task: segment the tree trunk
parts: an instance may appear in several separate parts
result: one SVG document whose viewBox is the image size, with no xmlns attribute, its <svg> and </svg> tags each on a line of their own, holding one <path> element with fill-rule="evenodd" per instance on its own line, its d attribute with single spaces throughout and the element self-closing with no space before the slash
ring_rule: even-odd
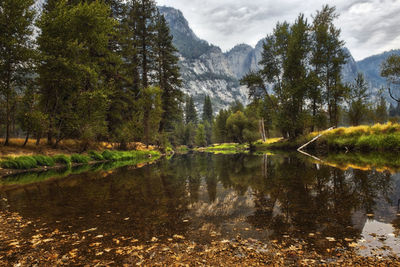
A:
<svg viewBox="0 0 400 267">
<path fill-rule="evenodd" d="M 8 88 L 7 87 L 6 102 L 6 133 L 4 146 L 8 146 L 9 145 L 10 127 L 10 112 L 9 95 L 9 88 Z M 8 86 L 9 87 L 9 84 Z"/>
<path fill-rule="evenodd" d="M 30 133 L 28 130 L 26 137 L 26 138 L 23 145 L 21 146 L 24 147 L 25 147 L 29 140 L 29 137 Z"/>
</svg>

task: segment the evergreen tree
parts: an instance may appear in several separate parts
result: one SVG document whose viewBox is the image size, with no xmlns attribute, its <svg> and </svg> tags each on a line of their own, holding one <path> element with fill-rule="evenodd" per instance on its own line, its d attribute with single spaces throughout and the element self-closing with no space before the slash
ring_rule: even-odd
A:
<svg viewBox="0 0 400 267">
<path fill-rule="evenodd" d="M 193 97 L 189 96 L 186 97 L 185 114 L 185 120 L 186 124 L 192 123 L 195 125 L 196 125 L 198 121 L 197 112 L 194 103 Z"/>
<path fill-rule="evenodd" d="M 151 79 L 150 75 L 154 68 L 154 50 L 155 28 L 156 5 L 154 0 L 132 0 L 132 8 L 137 20 L 136 23 L 136 34 L 138 38 L 138 58 L 140 63 L 141 85 L 142 88 L 147 88 L 149 85 Z"/>
<path fill-rule="evenodd" d="M 381 95 L 379 98 L 379 101 L 377 105 L 376 106 L 375 112 L 376 122 L 380 123 L 384 123 L 387 122 L 388 118 L 388 114 L 387 105 L 385 98 Z"/>
<path fill-rule="evenodd" d="M 0 3 L 0 93 L 5 101 L 5 123 L 6 128 L 5 145 L 9 144 L 12 116 L 13 107 L 16 103 L 16 97 L 20 89 L 26 86 L 27 81 L 31 78 L 31 73 L 33 69 L 33 62 L 34 54 L 32 33 L 33 35 L 33 21 L 35 16 L 35 12 L 33 8 L 34 0 L 2 0 Z"/>
<path fill-rule="evenodd" d="M 209 96 L 207 94 L 204 99 L 203 112 L 203 116 L 202 118 L 205 123 L 206 121 L 210 124 L 212 123 L 213 119 L 213 112 L 211 100 Z"/>
<path fill-rule="evenodd" d="M 226 124 L 227 120 L 231 113 L 228 111 L 223 109 L 219 111 L 219 112 L 215 119 L 215 121 L 212 129 L 213 131 L 213 141 L 217 143 L 224 143 L 228 141 L 227 136 L 228 138 L 228 132 Z"/>
<path fill-rule="evenodd" d="M 195 142 L 196 146 L 203 147 L 205 147 L 207 144 L 206 137 L 205 128 L 203 124 L 199 124 L 196 131 Z"/>
<path fill-rule="evenodd" d="M 141 120 L 141 124 L 143 128 L 143 142 L 147 145 L 155 142 L 158 135 L 158 129 L 162 116 L 163 111 L 162 108 L 162 102 L 161 98 L 162 92 L 160 88 L 156 87 L 149 87 L 142 90 L 141 95 L 138 101 L 139 112 Z M 139 127 L 139 125 L 136 126 Z"/>
<path fill-rule="evenodd" d="M 115 28 L 116 21 L 110 15 L 110 6 L 97 1 L 74 4 L 70 4 L 65 1 L 60 1 L 51 9 L 45 9 L 38 23 L 41 32 L 38 38 L 39 49 L 41 53 L 41 63 L 38 68 L 41 99 L 41 103 L 45 113 L 49 119 L 48 141 L 51 145 L 55 136 L 56 144 L 65 137 L 76 137 L 84 139 L 83 148 L 87 147 L 87 143 L 106 131 L 106 122 L 105 117 L 107 112 L 109 91 L 107 87 L 104 64 L 112 52 L 109 48 L 110 34 Z"/>
<path fill-rule="evenodd" d="M 338 16 L 335 7 L 330 7 L 326 5 L 318 12 L 314 18 L 314 50 L 312 63 L 313 63 L 315 75 L 318 77 L 319 82 L 313 83 L 317 85 L 320 84 L 324 89 L 323 94 L 327 105 L 330 125 L 338 127 L 339 119 L 340 106 L 345 97 L 347 88 L 342 84 L 341 75 L 342 66 L 346 63 L 348 56 L 344 51 L 344 42 L 340 38 L 341 31 L 334 26 L 333 22 Z M 316 96 L 319 97 L 318 93 Z"/>
<path fill-rule="evenodd" d="M 155 51 L 156 63 L 157 83 L 162 91 L 162 99 L 163 113 L 160 125 L 160 132 L 166 131 L 170 133 L 173 129 L 173 123 L 179 119 L 180 109 L 179 105 L 182 102 L 183 94 L 180 89 L 182 82 L 180 78 L 180 75 L 178 63 L 179 59 L 177 55 L 178 51 L 172 44 L 173 37 L 170 33 L 169 27 L 163 15 L 157 14 L 154 53 Z"/>
<path fill-rule="evenodd" d="M 304 106 L 309 83 L 309 71 L 306 63 L 310 49 L 309 25 L 303 15 L 299 15 L 296 21 L 292 26 L 287 23 L 278 23 L 272 35 L 267 36 L 263 48 L 262 60 L 259 62 L 262 66 L 262 70 L 257 73 L 250 73 L 241 80 L 241 83 L 248 86 L 250 90 L 250 97 L 256 99 L 265 98 L 269 100 L 271 107 L 273 104 L 277 117 L 279 127 L 283 135 L 292 138 L 302 134 L 304 127 Z M 277 99 L 276 103 L 273 101 L 267 89 L 267 84 L 271 84 Z"/>
<path fill-rule="evenodd" d="M 359 73 L 354 83 L 350 87 L 350 96 L 349 110 L 348 114 L 350 122 L 353 126 L 359 125 L 365 117 L 368 109 L 368 99 L 369 95 L 367 91 L 368 91 L 368 86 L 364 78 L 363 74 Z"/>
</svg>

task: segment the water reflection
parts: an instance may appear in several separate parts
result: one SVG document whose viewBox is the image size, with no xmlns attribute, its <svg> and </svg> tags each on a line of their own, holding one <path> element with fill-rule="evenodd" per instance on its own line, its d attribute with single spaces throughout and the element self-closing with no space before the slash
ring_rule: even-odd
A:
<svg viewBox="0 0 400 267">
<path fill-rule="evenodd" d="M 327 237 L 360 240 L 370 234 L 367 226 L 374 222 L 389 224 L 395 235 L 399 235 L 400 223 L 397 204 L 400 197 L 400 176 L 374 171 L 348 170 L 344 171 L 331 167 L 312 163 L 292 155 L 275 156 L 188 154 L 137 169 L 126 166 L 109 173 L 99 166 L 99 171 L 72 175 L 66 178 L 33 184 L 0 188 L 1 198 L 7 199 L 7 206 L 3 202 L 2 208 L 18 212 L 25 218 L 45 224 L 50 228 L 58 228 L 72 233 L 95 227 L 110 238 L 117 236 L 132 236 L 146 241 L 155 236 L 162 239 L 178 233 L 198 242 L 208 242 L 216 238 L 230 239 L 238 235 L 265 240 L 279 240 L 289 237 L 308 240 L 309 244 L 323 248 Z M 390 242 L 396 245 L 399 239 Z"/>
</svg>

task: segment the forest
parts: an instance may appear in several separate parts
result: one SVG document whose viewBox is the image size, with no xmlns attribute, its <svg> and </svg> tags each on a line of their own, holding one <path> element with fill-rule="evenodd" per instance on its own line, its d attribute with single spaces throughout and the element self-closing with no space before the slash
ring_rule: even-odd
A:
<svg viewBox="0 0 400 267">
<path fill-rule="evenodd" d="M 188 147 L 203 147 L 216 143 L 249 143 L 274 137 L 294 139 L 305 134 L 330 127 L 391 122 L 397 122 L 400 115 L 400 105 L 396 98 L 399 82 L 399 56 L 391 56 L 382 67 L 382 76 L 387 77 L 392 103 L 388 102 L 384 96 L 388 88 L 382 88 L 378 95 L 371 95 L 369 85 L 361 72 L 352 83 L 343 83 L 340 72 L 348 57 L 339 30 L 334 23 L 338 15 L 334 7 L 325 6 L 314 14 L 310 23 L 301 13 L 293 23 L 278 22 L 272 33 L 265 38 L 260 71 L 249 72 L 240 82 L 249 89 L 249 104 L 245 106 L 236 100 L 228 109 L 213 110 L 212 99 L 205 94 L 202 108 L 196 107 L 192 96 L 182 94 L 182 81 L 178 65 L 179 53 L 172 43 L 173 38 L 165 19 L 158 11 L 155 1 L 149 0 L 137 0 L 125 2 L 114 0 L 106 1 L 48 0 L 41 9 L 35 8 L 34 0 L 6 0 L 1 3 L 0 70 L 1 116 L 0 121 L 6 147 L 10 142 L 10 138 L 24 137 L 24 147 L 31 138 L 38 144 L 45 137 L 48 145 L 55 147 L 63 140 L 71 139 L 78 140 L 82 151 L 86 151 L 92 144 L 100 141 L 114 143 L 121 149 L 126 149 L 130 142 L 140 142 L 155 145 L 163 149 L 184 145 Z"/>
</svg>

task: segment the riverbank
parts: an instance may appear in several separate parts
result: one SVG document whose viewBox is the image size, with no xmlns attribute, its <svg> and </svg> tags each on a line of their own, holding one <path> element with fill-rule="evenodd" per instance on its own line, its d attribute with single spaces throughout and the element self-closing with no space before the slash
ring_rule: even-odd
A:
<svg viewBox="0 0 400 267">
<path fill-rule="evenodd" d="M 357 253 L 360 248 L 350 241 L 345 244 L 330 240 L 330 247 L 323 252 L 308 249 L 307 243 L 288 237 L 286 241 L 273 241 L 267 244 L 254 239 L 243 239 L 239 236 L 232 240 L 215 240 L 210 243 L 202 244 L 190 241 L 181 235 L 174 235 L 164 240 L 154 237 L 149 241 L 140 241 L 132 236 L 110 236 L 106 233 L 99 232 L 97 228 L 93 228 L 74 233 L 64 230 L 54 229 L 41 224 L 40 221 L 27 221 L 15 212 L 0 212 L 0 265 L 14 265 L 23 266 L 27 265 L 52 266 L 85 265 L 99 266 L 118 265 L 147 265 L 151 266 L 172 265 L 181 265 L 200 266 L 204 265 L 219 266 L 233 266 L 237 265 L 254 266 L 308 266 L 312 265 L 347 266 L 400 266 L 400 259 L 396 256 L 392 255 L 384 257 L 378 256 L 363 257 Z"/>
<path fill-rule="evenodd" d="M 78 154 L 66 155 L 62 154 L 53 156 L 37 155 L 13 157 L 9 157 L 3 158 L 0 162 L 1 169 L 0 170 L 0 176 L 6 176 L 15 175 L 23 173 L 36 173 L 49 172 L 62 169 L 66 169 L 67 171 L 72 168 L 82 166 L 87 166 L 112 162 L 128 162 L 132 165 L 134 165 L 148 161 L 152 161 L 161 157 L 161 152 L 154 150 L 144 150 L 124 151 L 106 150 L 102 152 L 93 151 L 83 154 Z"/>
<path fill-rule="evenodd" d="M 340 151 L 369 152 L 373 151 L 378 152 L 393 152 L 400 151 L 400 124 L 386 123 L 388 124 L 376 124 L 372 126 L 341 127 L 336 129 L 319 132 L 314 132 L 298 138 L 294 140 L 282 140 L 265 146 L 266 149 L 291 150 L 296 150 L 300 147 L 308 142 L 321 133 L 321 137 L 314 142 L 308 145 L 304 150 L 323 152 L 327 152 L 332 151 L 336 152 Z"/>
</svg>

